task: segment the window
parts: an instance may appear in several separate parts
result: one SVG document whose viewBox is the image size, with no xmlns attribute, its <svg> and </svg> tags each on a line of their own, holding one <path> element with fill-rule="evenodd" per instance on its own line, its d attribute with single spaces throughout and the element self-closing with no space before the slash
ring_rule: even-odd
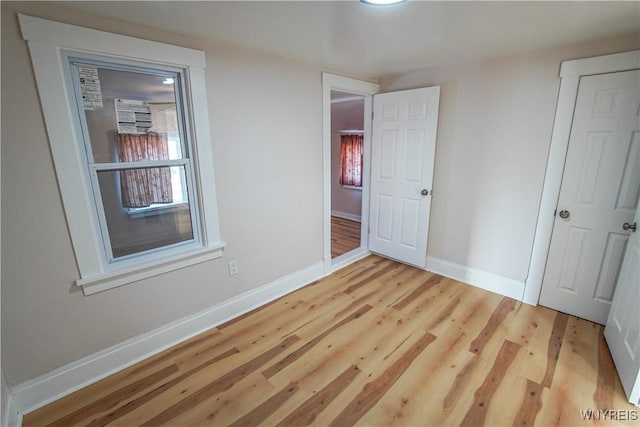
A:
<svg viewBox="0 0 640 427">
<path fill-rule="evenodd" d="M 340 162 L 340 183 L 344 186 L 362 188 L 363 145 L 363 135 L 359 134 L 350 134 L 348 135 L 341 135 Z"/>
<path fill-rule="evenodd" d="M 70 77 L 83 139 L 93 198 L 97 201 L 97 216 L 107 259 L 112 262 L 148 251 L 192 243 L 200 238 L 197 228 L 199 217 L 194 198 L 189 196 L 194 180 L 192 163 L 189 154 L 192 150 L 185 124 L 188 118 L 182 104 L 182 72 L 163 67 L 150 68 L 145 64 L 124 64 L 104 58 L 97 59 L 83 56 L 65 56 L 69 66 Z"/>
<path fill-rule="evenodd" d="M 87 295 L 190 265 L 220 257 L 224 245 L 220 238 L 204 81 L 204 54 L 200 51 L 117 35 L 20 15 L 20 22 L 24 38 L 28 41 L 68 224 L 80 272 L 77 282 Z"/>
</svg>

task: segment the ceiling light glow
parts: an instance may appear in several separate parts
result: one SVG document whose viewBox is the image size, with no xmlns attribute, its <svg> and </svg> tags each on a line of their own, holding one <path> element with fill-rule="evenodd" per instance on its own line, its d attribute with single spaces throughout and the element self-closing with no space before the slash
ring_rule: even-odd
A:
<svg viewBox="0 0 640 427">
<path fill-rule="evenodd" d="M 163 84 L 167 85 L 174 84 L 174 79 L 172 78 L 166 78 L 163 82 Z"/>
<path fill-rule="evenodd" d="M 406 1 L 408 0 L 359 0 L 363 3 L 369 5 L 381 6 L 398 4 Z"/>
</svg>

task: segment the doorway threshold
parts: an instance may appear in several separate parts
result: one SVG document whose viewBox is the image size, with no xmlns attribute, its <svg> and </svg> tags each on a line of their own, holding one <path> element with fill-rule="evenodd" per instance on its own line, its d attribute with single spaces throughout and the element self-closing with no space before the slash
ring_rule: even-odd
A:
<svg viewBox="0 0 640 427">
<path fill-rule="evenodd" d="M 329 268 L 325 273 L 327 275 L 339 270 L 355 262 L 364 258 L 372 253 L 368 249 L 360 247 L 332 259 Z"/>
</svg>

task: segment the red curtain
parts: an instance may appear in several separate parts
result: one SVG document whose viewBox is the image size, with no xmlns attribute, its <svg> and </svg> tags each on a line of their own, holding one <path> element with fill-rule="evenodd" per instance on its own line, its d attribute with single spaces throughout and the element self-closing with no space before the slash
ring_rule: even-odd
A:
<svg viewBox="0 0 640 427">
<path fill-rule="evenodd" d="M 130 208 L 137 208 L 146 207 L 154 203 L 169 203 L 173 202 L 170 167 L 161 167 L 159 168 L 145 168 L 124 170 L 120 172 L 120 178 L 123 207 Z M 142 135 L 132 134 L 118 134 L 118 143 L 119 157 L 121 162 L 133 162 L 143 160 L 169 160 L 167 138 L 165 134 L 150 132 Z"/>
<path fill-rule="evenodd" d="M 340 184 L 361 187 L 362 185 L 362 168 L 363 162 L 362 158 L 363 150 L 363 135 L 342 135 L 341 138 L 340 163 Z"/>
</svg>

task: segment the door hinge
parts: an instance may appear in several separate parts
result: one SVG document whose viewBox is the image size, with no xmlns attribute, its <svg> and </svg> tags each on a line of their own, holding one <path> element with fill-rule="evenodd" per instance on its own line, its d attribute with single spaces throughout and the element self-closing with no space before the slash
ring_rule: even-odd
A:
<svg viewBox="0 0 640 427">
<path fill-rule="evenodd" d="M 553 215 L 555 217 L 557 213 L 557 209 L 555 209 Z"/>
</svg>

